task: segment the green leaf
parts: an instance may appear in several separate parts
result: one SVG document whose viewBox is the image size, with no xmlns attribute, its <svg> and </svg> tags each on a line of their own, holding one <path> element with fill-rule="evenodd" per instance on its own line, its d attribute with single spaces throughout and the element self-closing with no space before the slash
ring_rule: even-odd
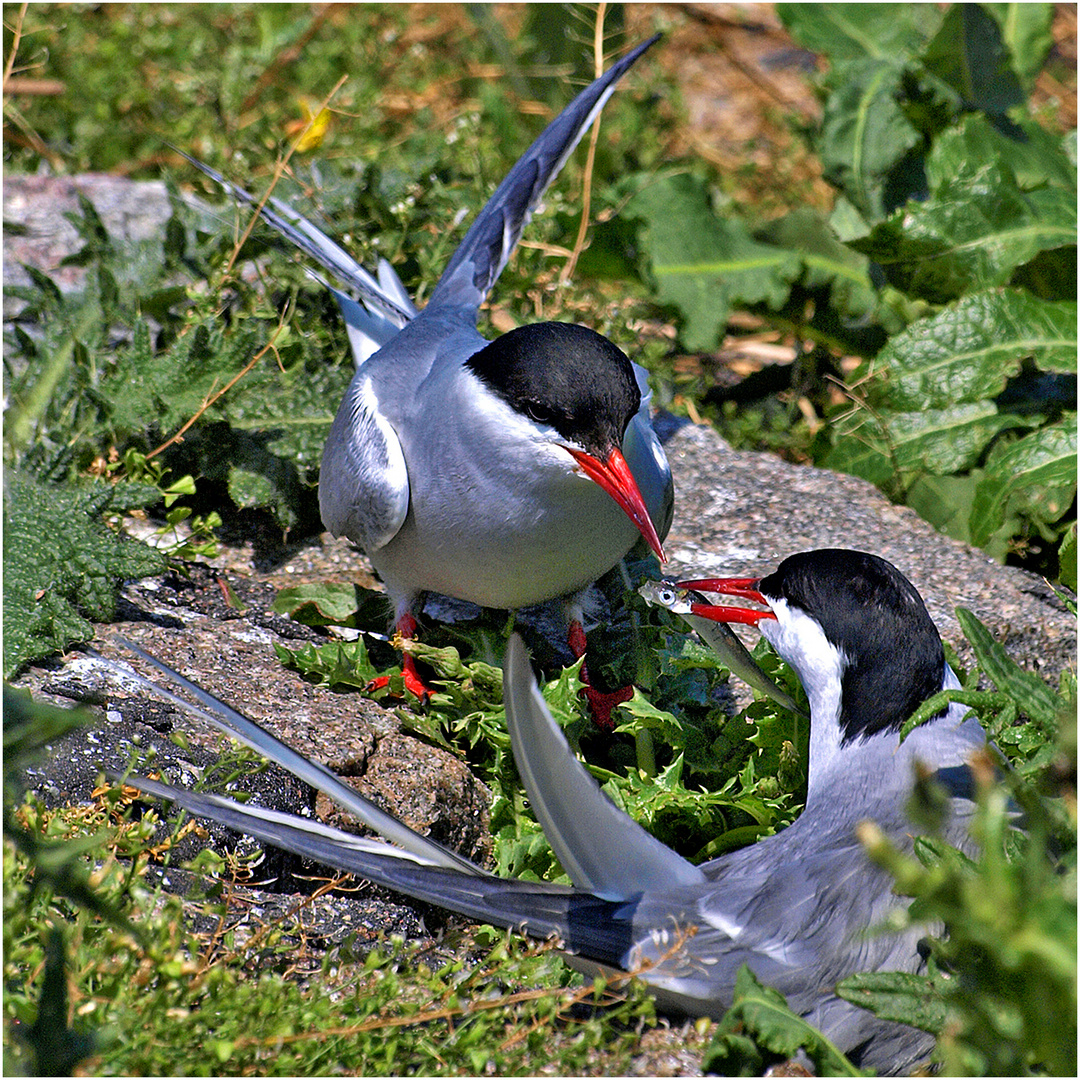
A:
<svg viewBox="0 0 1080 1080">
<path fill-rule="evenodd" d="M 967 109 L 979 109 L 1002 117 L 1010 108 L 1024 103 L 1024 95 L 1012 64 L 1012 57 L 1002 38 L 998 23 L 978 4 L 964 3 L 949 6 L 938 32 L 926 48 L 922 59 L 927 71 L 952 89 Z"/>
<path fill-rule="evenodd" d="M 838 4 L 792 3 L 778 5 L 778 15 L 793 37 L 806 49 L 826 55 L 834 63 L 867 58 L 893 60 L 911 57 L 920 52 L 940 24 L 942 15 L 932 4 Z M 836 74 L 840 81 L 846 73 L 846 68 Z"/>
<path fill-rule="evenodd" d="M 804 268 L 802 283 L 809 290 L 830 289 L 829 305 L 848 316 L 860 317 L 875 311 L 878 306 L 878 297 L 870 279 L 869 260 L 838 240 L 836 234 L 824 216 L 812 207 L 799 207 L 790 213 L 768 223 L 756 233 L 756 237 L 778 247 L 797 251 L 801 256 Z"/>
<path fill-rule="evenodd" d="M 1004 390 L 1007 380 L 1018 373 L 1022 359 L 1032 357 L 1040 371 L 1075 372 L 1077 360 L 1077 304 L 1044 302 L 1023 291 L 1006 289 L 971 293 L 933 316 L 917 321 L 889 341 L 876 358 L 874 363 L 888 369 L 888 402 L 896 410 L 929 409 L 994 397 Z"/>
<path fill-rule="evenodd" d="M 876 225 L 868 237 L 852 240 L 852 245 L 878 262 L 896 288 L 934 303 L 945 303 L 974 289 L 1006 285 L 1015 270 L 1043 251 L 1076 244 L 1076 202 L 1057 188 L 1028 194 L 1021 191 L 1013 174 L 1001 161 L 991 161 L 963 174 L 943 181 L 925 202 L 910 202 L 892 217 Z"/>
<path fill-rule="evenodd" d="M 946 1005 L 933 980 L 926 976 L 903 972 L 868 972 L 850 976 L 837 983 L 836 995 L 851 1003 L 870 1010 L 875 1016 L 916 1027 L 935 1035 L 941 1034 L 946 1018 Z"/>
<path fill-rule="evenodd" d="M 362 638 L 349 642 L 333 641 L 321 646 L 308 644 L 294 651 L 275 643 L 275 652 L 282 663 L 306 676 L 314 678 L 319 685 L 331 688 L 350 687 L 364 689 L 374 679 L 381 674 L 370 661 L 367 648 Z"/>
<path fill-rule="evenodd" d="M 1059 579 L 1062 585 L 1076 593 L 1077 589 L 1077 525 L 1073 522 L 1061 543 L 1058 554 L 1059 562 Z"/>
<path fill-rule="evenodd" d="M 161 553 L 105 526 L 101 517 L 111 506 L 115 495 L 111 486 L 102 484 L 76 489 L 43 484 L 25 475 L 8 475 L 4 503 L 4 672 L 8 677 L 25 664 L 94 637 L 90 620 L 109 621 L 114 616 L 117 597 L 123 581 L 163 572 L 167 565 Z M 156 501 L 160 494 L 152 487 L 142 486 L 142 506 Z"/>
<path fill-rule="evenodd" d="M 336 626 L 367 628 L 386 622 L 388 603 L 385 594 L 362 588 L 354 583 L 318 582 L 280 589 L 271 606 L 276 613 L 286 615 L 295 621 L 311 626 Z"/>
<path fill-rule="evenodd" d="M 825 103 L 820 140 L 820 154 L 825 178 L 841 189 L 856 208 L 870 221 L 877 221 L 894 208 L 895 201 L 886 206 L 886 185 L 891 173 L 912 149 L 919 144 L 921 137 L 900 106 L 903 67 L 895 58 L 866 60 L 847 66 L 845 79 Z"/>
<path fill-rule="evenodd" d="M 1000 526 L 1010 500 L 1021 497 L 1028 502 L 1045 492 L 1053 502 L 1044 508 L 1044 520 L 1055 521 L 1068 509 L 1076 488 L 1077 474 L 1076 454 L 1077 450 L 1075 415 L 1058 423 L 1028 434 L 999 455 L 988 465 L 985 476 L 979 488 L 971 517 L 971 531 L 974 543 L 981 544 Z M 1062 490 L 1068 498 L 1061 499 Z"/>
<path fill-rule="evenodd" d="M 1047 3 L 982 3 L 981 7 L 997 21 L 1002 38 L 1011 55 L 1013 68 L 1019 76 L 1025 88 L 1030 91 L 1047 58 L 1054 43 L 1052 28 L 1055 5 Z"/>
<path fill-rule="evenodd" d="M 1021 669 L 970 610 L 958 606 L 956 613 L 962 630 L 974 649 L 980 668 L 1001 692 L 1008 694 L 1026 714 L 1049 731 L 1055 731 L 1060 703 L 1059 698 L 1041 677 Z"/>
<path fill-rule="evenodd" d="M 818 1076 L 865 1076 L 823 1035 L 789 1009 L 783 995 L 773 989 L 764 987 L 744 963 L 738 973 L 731 1006 L 718 1024 L 717 1032 L 702 1061 L 702 1072 L 724 1075 L 748 1075 L 746 1071 L 738 1066 L 749 1048 L 745 1040 L 749 1038 L 776 1060 L 790 1059 L 801 1049 L 811 1058 Z"/>
<path fill-rule="evenodd" d="M 964 543 L 971 543 L 970 518 L 978 486 L 984 474 L 983 470 L 975 469 L 962 474 L 937 476 L 928 474 L 919 477 L 907 488 L 904 502 L 935 528 Z M 1003 521 L 1001 528 L 981 546 L 991 557 L 1003 561 L 1008 554 L 1008 540 L 1021 530 L 1021 520 L 1013 513 Z"/>
<path fill-rule="evenodd" d="M 764 304 L 777 309 L 787 300 L 791 284 L 802 270 L 798 254 L 754 241 L 741 222 L 719 218 L 711 209 L 705 184 L 688 174 L 676 174 L 647 185 L 632 198 L 622 213 L 644 219 L 644 246 L 657 287 L 657 300 L 678 310 L 682 320 L 680 336 L 688 350 L 708 350 L 719 344 L 731 304 Z"/>
<path fill-rule="evenodd" d="M 985 451 L 987 445 L 999 432 L 1011 428 L 1030 426 L 1032 421 L 1007 413 L 1000 413 L 992 401 L 983 400 L 962 403 L 949 407 L 910 412 L 887 413 L 881 418 L 896 465 L 902 471 L 925 470 L 937 475 L 961 472 L 972 467 Z"/>
<path fill-rule="evenodd" d="M 1068 151 L 1065 138 L 1027 117 L 1021 117 L 1004 130 L 983 115 L 977 113 L 964 116 L 958 124 L 943 131 L 938 135 L 926 162 L 928 183 L 935 192 L 948 179 L 975 173 L 982 164 L 997 161 L 1010 171 L 1020 189 L 1028 193 L 1043 185 L 1075 193 L 1077 181 L 1076 165 Z"/>
</svg>

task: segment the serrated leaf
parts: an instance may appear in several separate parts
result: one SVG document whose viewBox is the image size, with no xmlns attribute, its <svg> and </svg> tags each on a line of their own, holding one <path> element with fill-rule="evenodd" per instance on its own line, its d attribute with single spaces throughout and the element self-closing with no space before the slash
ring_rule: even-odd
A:
<svg viewBox="0 0 1080 1080">
<path fill-rule="evenodd" d="M 942 1030 L 946 1016 L 946 1002 L 929 977 L 906 972 L 871 972 L 852 975 L 840 981 L 836 988 L 837 995 L 848 1002 L 869 1010 L 877 1017 L 909 1025 L 938 1036 Z"/>
<path fill-rule="evenodd" d="M 1006 289 L 969 294 L 932 317 L 918 320 L 888 342 L 874 362 L 888 370 L 888 403 L 898 411 L 931 408 L 995 397 L 1004 390 L 1007 380 L 1019 372 L 1021 360 L 1031 356 L 1041 371 L 1075 372 L 1077 360 L 1077 304 L 1044 302 L 1023 291 Z"/>
<path fill-rule="evenodd" d="M 721 338 L 732 303 L 780 307 L 788 297 L 791 283 L 798 277 L 802 267 L 797 253 L 755 242 L 742 222 L 720 218 L 712 211 L 704 183 L 687 174 L 677 174 L 648 185 L 631 199 L 623 213 L 644 219 L 644 246 L 657 287 L 657 301 L 675 308 L 681 315 L 681 339 L 689 350 L 707 350 L 715 347 Z"/>
<path fill-rule="evenodd" d="M 341 687 L 365 688 L 374 679 L 381 674 L 370 661 L 366 646 L 362 638 L 349 642 L 334 641 L 321 646 L 308 644 L 295 651 L 275 643 L 275 652 L 283 664 L 317 680 L 319 684 L 330 688 Z"/>
<path fill-rule="evenodd" d="M 1029 501 L 1035 491 L 1065 489 L 1075 494 L 1077 474 L 1076 419 L 1074 415 L 1066 420 L 1026 435 L 997 457 L 987 468 L 985 477 L 979 487 L 971 517 L 971 532 L 974 543 L 981 544 L 1001 525 L 1010 498 L 1021 495 Z M 1059 509 L 1058 516 L 1069 508 L 1067 500 Z"/>
<path fill-rule="evenodd" d="M 94 636 L 90 620 L 105 621 L 112 619 L 121 582 L 162 572 L 166 566 L 163 556 L 153 548 L 107 528 L 100 519 L 114 498 L 109 484 L 76 489 L 42 484 L 27 476 L 8 475 L 4 503 L 4 670 L 7 677 L 24 665 Z M 145 492 L 141 505 L 147 505 L 158 497 Z"/>
<path fill-rule="evenodd" d="M 1010 658 L 1002 646 L 971 611 L 963 607 L 957 607 L 956 612 L 962 631 L 974 649 L 981 669 L 1000 691 L 1009 695 L 1025 713 L 1048 730 L 1055 730 L 1060 700 L 1046 682 L 1035 674 L 1026 671 Z"/>
<path fill-rule="evenodd" d="M 778 5 L 777 11 L 782 21 L 792 35 L 803 47 L 827 55 L 837 66 L 840 62 L 868 58 L 893 60 L 916 55 L 938 28 L 943 15 L 932 5 L 920 4 L 907 5 L 790 3 Z"/>
<path fill-rule="evenodd" d="M 820 139 L 820 153 L 825 178 L 841 189 L 853 205 L 870 221 L 877 221 L 896 206 L 896 197 L 886 195 L 887 182 L 891 173 L 912 149 L 919 144 L 921 137 L 900 106 L 904 67 L 894 58 L 866 60 L 845 67 L 846 78 L 826 101 Z"/>
</svg>

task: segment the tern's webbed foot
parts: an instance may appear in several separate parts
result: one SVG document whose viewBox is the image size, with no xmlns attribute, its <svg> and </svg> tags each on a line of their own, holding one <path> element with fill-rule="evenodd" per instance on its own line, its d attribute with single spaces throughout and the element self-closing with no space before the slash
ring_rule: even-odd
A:
<svg viewBox="0 0 1080 1080">
<path fill-rule="evenodd" d="M 603 691 L 592 685 L 587 668 L 587 664 L 583 662 L 580 669 L 580 678 L 585 685 L 579 693 L 587 702 L 594 722 L 599 729 L 606 732 L 614 731 L 615 723 L 612 713 L 616 706 L 631 699 L 634 693 L 634 687 L 629 685 L 610 691 Z M 580 658 L 585 655 L 587 645 L 584 630 L 580 621 L 572 618 L 569 626 L 568 637 L 568 644 L 574 656 Z"/>
</svg>

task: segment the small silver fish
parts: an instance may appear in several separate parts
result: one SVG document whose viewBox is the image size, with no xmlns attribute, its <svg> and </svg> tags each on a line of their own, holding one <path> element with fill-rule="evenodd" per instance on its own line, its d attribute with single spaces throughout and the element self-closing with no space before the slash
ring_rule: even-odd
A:
<svg viewBox="0 0 1080 1080">
<path fill-rule="evenodd" d="M 692 603 L 705 602 L 703 597 L 672 582 L 649 580 L 639 587 L 639 594 L 650 604 L 665 608 L 680 616 L 719 657 L 728 669 L 751 687 L 771 698 L 784 707 L 801 715 L 805 715 L 791 696 L 778 686 L 760 667 L 738 637 L 727 623 L 714 621 L 692 614 Z"/>
</svg>

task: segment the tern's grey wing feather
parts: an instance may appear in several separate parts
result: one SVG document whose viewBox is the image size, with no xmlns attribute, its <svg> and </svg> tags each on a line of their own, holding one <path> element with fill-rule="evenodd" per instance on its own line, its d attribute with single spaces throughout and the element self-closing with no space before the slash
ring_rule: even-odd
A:
<svg viewBox="0 0 1080 1080">
<path fill-rule="evenodd" d="M 686 885 L 703 885 L 706 880 L 701 871 L 649 834 L 605 796 L 594 779 L 572 753 L 563 734 L 555 722 L 537 686 L 523 642 L 514 634 L 509 641 L 504 666 L 504 700 L 515 762 L 543 831 L 565 870 L 578 887 L 612 900 L 628 900 L 650 889 L 668 889 Z"/>
<path fill-rule="evenodd" d="M 417 311 L 406 295 L 404 304 L 397 290 L 387 290 L 347 252 L 284 202 L 271 197 L 260 206 L 261 200 L 231 182 L 208 166 L 182 151 L 177 150 L 185 159 L 220 185 L 237 200 L 257 208 L 261 217 L 307 255 L 314 259 L 343 282 L 355 290 L 372 313 L 382 317 L 390 325 L 400 328 L 413 318 Z M 398 289 L 403 293 L 402 285 L 397 281 Z M 380 281 L 384 275 L 380 269 Z"/>
<path fill-rule="evenodd" d="M 603 107 L 621 77 L 657 39 L 658 35 L 634 49 L 582 92 L 548 126 L 506 176 L 465 235 L 432 292 L 429 307 L 444 304 L 478 308 L 504 267 L 532 213 L 550 184 Z"/>
<path fill-rule="evenodd" d="M 369 554 L 382 548 L 398 533 L 408 513 L 410 489 L 408 469 L 397 433 L 382 413 L 371 378 L 362 369 L 357 371 L 336 414 L 323 454 L 319 498 L 322 521 L 334 536 L 346 535 Z"/>
<path fill-rule="evenodd" d="M 362 305 L 313 272 L 308 272 L 335 296 L 344 320 L 356 369 L 360 368 L 366 360 L 396 336 L 400 329 L 396 324 L 377 314 L 372 313 Z"/>
<path fill-rule="evenodd" d="M 465 873 L 378 840 L 356 836 L 312 820 L 208 794 L 198 793 L 141 777 L 125 776 L 123 781 L 155 797 L 172 802 L 195 815 L 217 823 L 281 849 L 394 890 L 413 899 L 439 906 L 478 921 L 518 930 L 542 941 L 555 934 L 569 949 L 582 948 L 592 960 L 616 967 L 627 950 L 631 924 L 619 912 L 624 907 L 563 886 Z"/>
<path fill-rule="evenodd" d="M 327 767 L 305 757 L 282 742 L 259 724 L 235 710 L 134 644 L 122 638 L 115 638 L 117 643 L 142 658 L 197 700 L 203 707 L 196 706 L 156 683 L 125 667 L 123 673 L 126 678 L 133 678 L 154 694 L 174 704 L 255 750 L 332 799 L 370 828 L 430 864 L 451 867 L 462 873 L 489 876 L 480 867 L 434 841 L 422 836 L 377 806 L 341 780 Z M 103 663 L 116 667 L 111 661 L 99 657 Z"/>
</svg>

